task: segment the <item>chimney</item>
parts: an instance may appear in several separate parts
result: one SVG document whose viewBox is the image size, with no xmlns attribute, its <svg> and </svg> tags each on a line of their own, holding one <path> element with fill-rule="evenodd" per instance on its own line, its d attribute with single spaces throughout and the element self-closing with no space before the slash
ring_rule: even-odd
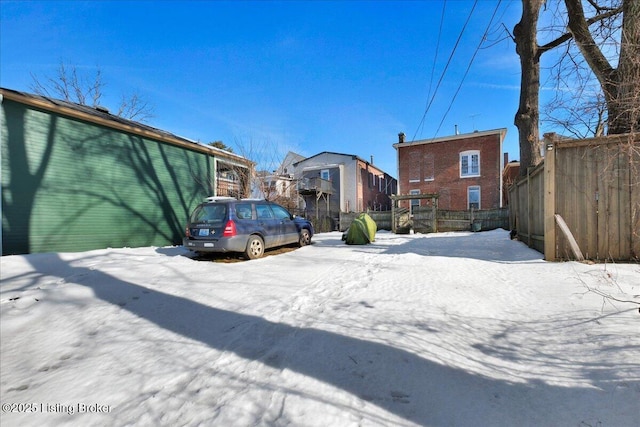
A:
<svg viewBox="0 0 640 427">
<path fill-rule="evenodd" d="M 503 163 L 505 167 L 509 162 L 509 156 L 508 152 L 504 152 L 506 153 L 503 153 Z"/>
<path fill-rule="evenodd" d="M 372 154 L 370 157 L 370 164 L 373 165 L 374 163 L 374 157 Z"/>
<path fill-rule="evenodd" d="M 399 141 L 399 143 L 404 143 L 405 141 L 405 134 L 402 132 L 401 131 L 398 135 Z"/>
<path fill-rule="evenodd" d="M 459 135 L 458 125 L 456 125 L 458 124 L 454 125 L 455 133 L 455 135 Z"/>
</svg>

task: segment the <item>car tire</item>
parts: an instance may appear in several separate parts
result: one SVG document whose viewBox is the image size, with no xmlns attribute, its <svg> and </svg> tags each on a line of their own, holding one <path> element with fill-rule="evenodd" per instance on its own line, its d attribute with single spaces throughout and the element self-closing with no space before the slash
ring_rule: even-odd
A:
<svg viewBox="0 0 640 427">
<path fill-rule="evenodd" d="M 299 241 L 298 243 L 300 247 L 311 244 L 311 239 L 309 230 L 305 229 L 302 229 L 299 234 Z"/>
<path fill-rule="evenodd" d="M 250 260 L 260 258 L 264 253 L 264 241 L 258 235 L 253 235 L 249 237 L 244 254 L 246 258 Z"/>
</svg>

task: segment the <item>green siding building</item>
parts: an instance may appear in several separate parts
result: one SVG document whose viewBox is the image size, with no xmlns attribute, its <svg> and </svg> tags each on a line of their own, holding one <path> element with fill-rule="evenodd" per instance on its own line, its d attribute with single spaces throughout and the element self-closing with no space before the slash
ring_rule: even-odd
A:
<svg viewBox="0 0 640 427">
<path fill-rule="evenodd" d="M 254 165 L 246 159 L 229 152 L 200 144 L 145 125 L 117 117 L 104 110 L 0 88 L 0 118 L 2 199 L 2 255 L 47 252 L 73 252 L 112 247 L 164 246 L 180 244 L 187 218 L 192 209 L 208 195 L 248 195 L 248 177 Z M 241 177 L 235 182 L 229 182 L 229 175 Z"/>
</svg>

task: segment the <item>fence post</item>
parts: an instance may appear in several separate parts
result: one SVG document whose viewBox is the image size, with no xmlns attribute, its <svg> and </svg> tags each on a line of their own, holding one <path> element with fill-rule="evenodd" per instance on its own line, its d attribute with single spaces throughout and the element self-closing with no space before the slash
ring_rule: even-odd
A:
<svg viewBox="0 0 640 427">
<path fill-rule="evenodd" d="M 395 216 L 396 208 L 396 201 L 392 196 L 391 211 L 391 232 L 395 234 L 397 229 L 396 224 Z"/>
<path fill-rule="evenodd" d="M 433 224 L 433 226 L 434 232 L 438 233 L 438 226 L 437 207 L 437 200 L 436 196 L 431 198 L 432 202 Z"/>
<path fill-rule="evenodd" d="M 554 261 L 557 259 L 556 248 L 556 228 L 555 223 L 556 205 L 555 172 L 556 145 L 554 139 L 554 134 L 544 134 L 544 141 L 545 156 L 544 163 L 544 195 L 543 199 L 544 207 L 544 256 L 546 261 Z"/>
</svg>

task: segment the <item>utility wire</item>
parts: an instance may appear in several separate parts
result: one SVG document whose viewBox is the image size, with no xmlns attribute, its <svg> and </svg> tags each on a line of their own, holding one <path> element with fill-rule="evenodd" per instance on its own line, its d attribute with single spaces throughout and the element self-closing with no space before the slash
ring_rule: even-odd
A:
<svg viewBox="0 0 640 427">
<path fill-rule="evenodd" d="M 412 140 L 415 140 L 418 130 L 423 124 L 437 93 L 437 92 L 455 53 L 465 30 L 468 24 L 478 2 L 478 0 L 475 0 L 474 4 L 460 33 L 457 39 L 453 49 L 449 57 L 446 65 L 442 73 L 431 98 L 428 103 L 422 118 L 419 125 L 414 134 Z"/>
<path fill-rule="evenodd" d="M 445 113 L 435 133 L 437 135 L 442 126 L 443 122 L 450 111 L 455 100 L 460 90 L 476 56 L 486 38 L 488 34 L 494 19 L 496 15 L 502 0 L 498 0 L 498 2 L 487 27 L 473 55 L 458 87 L 450 103 L 448 108 Z"/>
<path fill-rule="evenodd" d="M 428 101 L 431 95 L 431 91 L 433 87 L 433 81 L 439 50 L 443 25 L 445 14 L 446 4 L 446 0 L 443 0 L 443 6 L 441 16 L 436 48 L 431 71 L 431 76 L 427 96 L 427 105 L 425 105 L 425 112 L 416 132 L 416 135 L 419 131 L 421 133 L 424 127 L 425 116 L 428 109 Z M 411 139 L 415 140 L 415 136 Z"/>
</svg>

